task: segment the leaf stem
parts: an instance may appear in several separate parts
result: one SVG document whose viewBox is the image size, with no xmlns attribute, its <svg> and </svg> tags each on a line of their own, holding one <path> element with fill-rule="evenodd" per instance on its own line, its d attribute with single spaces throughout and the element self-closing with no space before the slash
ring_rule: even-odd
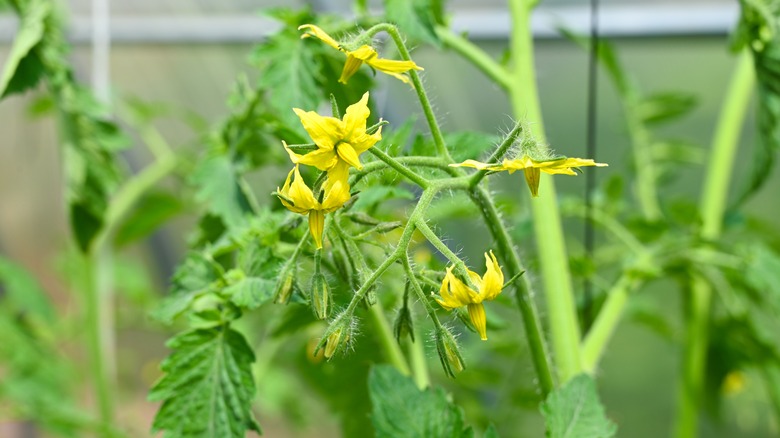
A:
<svg viewBox="0 0 780 438">
<path fill-rule="evenodd" d="M 426 179 L 402 164 L 394 158 L 389 156 L 379 149 L 372 146 L 368 151 L 372 154 L 402 175 L 424 189 L 429 186 L 429 181 Z"/>
</svg>

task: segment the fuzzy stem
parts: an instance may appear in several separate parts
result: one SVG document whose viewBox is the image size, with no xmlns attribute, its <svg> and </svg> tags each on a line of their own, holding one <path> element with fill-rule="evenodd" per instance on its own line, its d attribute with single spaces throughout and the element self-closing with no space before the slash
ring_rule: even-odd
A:
<svg viewBox="0 0 780 438">
<path fill-rule="evenodd" d="M 552 344 L 557 364 L 559 383 L 563 384 L 581 372 L 580 353 L 580 332 L 562 227 L 558 210 L 556 193 L 553 179 L 548 175 L 543 173 L 540 178 L 545 193 L 531 202 L 535 233 L 550 320 L 550 329 L 552 336 Z M 544 132 L 534 67 L 533 42 L 530 30 L 530 14 L 535 2 L 525 0 L 509 0 L 512 22 L 512 30 L 510 44 L 511 55 L 514 62 L 512 85 L 509 90 L 515 116 L 526 118 L 535 137 L 540 141 L 544 141 Z"/>
<path fill-rule="evenodd" d="M 515 126 L 499 146 L 491 155 L 486 162 L 491 163 L 495 162 L 503 157 L 512 146 L 523 131 L 523 126 L 521 122 L 517 122 Z M 478 170 L 471 178 L 469 182 L 471 188 L 475 186 L 486 176 L 489 171 L 486 169 Z"/>
<path fill-rule="evenodd" d="M 409 75 L 419 100 L 432 135 L 436 149 L 437 154 L 446 159 L 449 163 L 453 161 L 446 147 L 445 142 L 428 97 L 416 70 L 410 70 Z M 396 26 L 388 23 L 383 23 L 372 27 L 366 31 L 367 35 L 372 36 L 381 31 L 383 31 L 389 34 L 397 47 L 401 58 L 407 61 L 412 61 L 410 54 Z"/>
<path fill-rule="evenodd" d="M 424 189 L 429 186 L 429 181 L 425 178 L 421 176 L 383 152 L 377 148 L 373 147 L 368 150 L 371 153 L 396 171 Z"/>
</svg>

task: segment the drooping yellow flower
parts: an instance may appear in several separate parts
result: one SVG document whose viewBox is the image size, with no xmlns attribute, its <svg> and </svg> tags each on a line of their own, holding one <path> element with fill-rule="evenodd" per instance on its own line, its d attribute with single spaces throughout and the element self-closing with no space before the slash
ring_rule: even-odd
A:
<svg viewBox="0 0 780 438">
<path fill-rule="evenodd" d="M 574 170 L 584 166 L 591 166 L 604 167 L 609 165 L 604 163 L 597 163 L 592 159 L 573 158 L 561 157 L 545 160 L 536 160 L 526 155 L 520 158 L 505 160 L 500 164 L 493 164 L 483 163 L 473 160 L 467 160 L 458 164 L 451 164 L 452 167 L 472 167 L 480 170 L 501 171 L 507 171 L 511 174 L 518 170 L 523 170 L 527 184 L 533 197 L 537 197 L 540 178 L 540 173 L 574 175 L 578 175 Z"/>
<path fill-rule="evenodd" d="M 485 253 L 486 267 L 486 273 L 481 277 L 475 272 L 468 270 L 469 279 L 478 291 L 472 289 L 455 276 L 452 272 L 453 266 L 448 268 L 436 301 L 445 309 L 450 310 L 463 306 L 467 306 L 470 319 L 479 333 L 482 340 L 487 340 L 486 327 L 486 315 L 482 302 L 493 300 L 501 293 L 504 283 L 504 277 L 495 255 L 491 252 Z"/>
<path fill-rule="evenodd" d="M 298 164 L 290 171 L 282 188 L 277 190 L 279 199 L 286 208 L 293 212 L 308 216 L 310 232 L 318 249 L 322 249 L 322 236 L 324 225 L 324 215 L 339 208 L 350 198 L 349 189 L 346 177 L 334 178 L 330 175 L 323 185 L 323 192 L 319 200 L 314 195 L 312 191 L 303 180 L 300 174 Z"/>
<path fill-rule="evenodd" d="M 296 108 L 292 109 L 300 118 L 304 128 L 316 145 L 317 149 L 304 155 L 300 155 L 289 149 L 285 142 L 285 147 L 293 163 L 313 166 L 323 171 L 341 174 L 348 171 L 350 166 L 362 169 L 359 159 L 359 155 L 371 147 L 381 139 L 381 127 L 373 134 L 366 134 L 366 122 L 370 114 L 368 106 L 369 93 L 367 91 L 358 102 L 348 107 L 342 120 L 332 117 L 322 116 L 313 111 L 306 111 Z"/>
<path fill-rule="evenodd" d="M 354 50 L 348 50 L 319 27 L 311 24 L 300 25 L 299 30 L 306 30 L 301 38 L 305 38 L 313 36 L 321 40 L 330 46 L 346 54 L 347 60 L 344 66 L 339 82 L 346 84 L 349 78 L 356 73 L 362 63 L 364 63 L 375 69 L 393 76 L 406 83 L 409 83 L 409 79 L 401 74 L 413 70 L 424 70 L 412 61 L 407 61 L 391 60 L 379 58 L 375 49 L 368 45 L 363 45 Z"/>
</svg>

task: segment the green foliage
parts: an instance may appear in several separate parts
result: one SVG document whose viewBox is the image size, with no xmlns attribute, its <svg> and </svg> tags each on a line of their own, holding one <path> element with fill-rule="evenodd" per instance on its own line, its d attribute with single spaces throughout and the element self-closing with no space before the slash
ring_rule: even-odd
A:
<svg viewBox="0 0 780 438">
<path fill-rule="evenodd" d="M 133 210 L 123 221 L 116 231 L 114 237 L 114 244 L 121 247 L 150 235 L 171 219 L 182 213 L 185 208 L 184 202 L 180 198 L 169 192 L 157 191 L 148 193 L 140 199 Z"/>
<path fill-rule="evenodd" d="M 406 35 L 414 42 L 424 42 L 438 46 L 441 44 L 435 30 L 435 26 L 442 23 L 442 15 L 440 10 L 441 2 L 433 0 L 424 0 L 420 1 L 410 0 L 384 0 L 385 12 L 388 21 L 396 24 L 401 32 Z"/>
<path fill-rule="evenodd" d="M 741 0 L 741 15 L 734 39 L 734 48 L 739 50 L 748 48 L 753 56 L 758 87 L 758 130 L 761 141 L 755 149 L 751 172 L 747 183 L 738 195 L 737 205 L 747 200 L 762 187 L 772 172 L 776 154 L 780 149 L 780 33 L 777 28 L 780 23 L 780 2 L 773 0 Z"/>
<path fill-rule="evenodd" d="M 228 228 L 235 228 L 243 225 L 252 211 L 248 195 L 241 186 L 240 175 L 236 167 L 226 155 L 216 155 L 201 161 L 192 176 L 191 182 L 200 188 L 195 198 L 208 206 L 208 211 L 214 215 L 221 218 Z"/>
<path fill-rule="evenodd" d="M 176 437 L 244 437 L 247 431 L 261 431 L 251 411 L 251 404 L 254 397 L 255 387 L 251 372 L 251 365 L 255 359 L 254 354 L 242 335 L 226 325 L 205 329 L 195 329 L 180 334 L 170 340 L 167 345 L 174 350 L 170 357 L 163 363 L 162 369 L 166 374 L 150 391 L 149 400 L 162 401 L 162 405 L 156 416 L 152 427 L 154 431 L 165 430 L 165 436 Z"/>
<path fill-rule="evenodd" d="M 0 100 L 14 93 L 21 93 L 36 86 L 44 73 L 44 69 L 38 54 L 32 49 L 41 42 L 44 35 L 45 21 L 51 12 L 51 3 L 41 0 L 36 0 L 27 3 L 21 22 L 19 31 L 16 36 L 10 53 L 7 59 L 0 77 Z"/>
<path fill-rule="evenodd" d="M 368 382 L 372 405 L 372 418 L 377 438 L 402 436 L 412 438 L 443 437 L 473 437 L 473 431 L 465 426 L 462 410 L 449 401 L 445 393 L 440 389 L 418 389 L 410 378 L 403 375 L 390 366 L 375 366 L 370 373 Z"/>
<path fill-rule="evenodd" d="M 614 436 L 617 428 L 605 415 L 596 390 L 595 382 L 588 375 L 579 375 L 549 395 L 547 399 L 542 405 L 541 410 L 545 418 L 547 429 L 547 436 L 553 438 L 606 438 Z"/>
</svg>

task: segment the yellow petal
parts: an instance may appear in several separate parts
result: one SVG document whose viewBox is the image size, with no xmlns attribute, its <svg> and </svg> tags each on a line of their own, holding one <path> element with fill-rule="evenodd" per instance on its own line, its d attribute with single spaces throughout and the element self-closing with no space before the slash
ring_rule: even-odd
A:
<svg viewBox="0 0 780 438">
<path fill-rule="evenodd" d="M 476 161 L 476 160 L 469 159 L 462 162 L 463 163 L 451 164 L 448 166 L 453 167 L 466 167 L 475 168 L 481 170 L 489 169 L 490 165 L 489 164 Z"/>
<path fill-rule="evenodd" d="M 540 180 L 540 171 L 538 168 L 530 167 L 524 169 L 524 173 L 527 184 L 530 190 L 533 197 L 538 197 L 538 191 Z"/>
<path fill-rule="evenodd" d="M 412 61 L 392 60 L 380 58 L 371 58 L 364 61 L 369 65 L 377 70 L 387 73 L 404 73 L 413 70 L 423 70 L 423 68 L 419 67 Z"/>
<path fill-rule="evenodd" d="M 319 203 L 315 199 L 311 190 L 304 182 L 300 174 L 298 165 L 297 164 L 293 170 L 294 176 L 288 192 L 287 197 L 291 199 L 297 209 L 308 211 L 317 207 Z"/>
<path fill-rule="evenodd" d="M 468 312 L 472 323 L 477 330 L 482 340 L 487 340 L 486 327 L 486 315 L 483 304 L 480 303 L 476 304 L 468 304 Z"/>
<path fill-rule="evenodd" d="M 378 56 L 376 50 L 371 47 L 372 46 L 364 45 L 353 51 L 347 51 L 348 55 L 357 59 L 364 62 L 371 60 Z"/>
<path fill-rule="evenodd" d="M 344 203 L 350 199 L 349 186 L 345 180 L 335 180 L 334 182 L 326 181 L 325 186 L 326 186 L 325 197 L 321 206 L 322 211 L 327 212 L 333 211 L 341 207 Z M 329 173 L 328 179 L 330 180 L 331 176 Z"/>
<path fill-rule="evenodd" d="M 449 289 L 450 279 L 450 275 L 445 275 L 441 285 L 439 293 L 439 297 L 435 297 L 436 301 L 444 308 L 449 311 L 455 308 L 460 307 L 461 304 L 455 300 Z"/>
<path fill-rule="evenodd" d="M 368 107 L 369 92 L 365 92 L 359 101 L 347 107 L 343 120 L 344 128 L 344 139 L 350 139 L 361 135 L 365 135 L 366 127 L 366 122 L 370 114 L 370 111 Z"/>
<path fill-rule="evenodd" d="M 336 148 L 337 153 L 340 159 L 344 161 L 350 165 L 358 169 L 362 169 L 362 164 L 360 163 L 358 155 L 354 148 L 349 143 L 343 142 L 338 144 Z"/>
<path fill-rule="evenodd" d="M 322 242 L 322 237 L 324 226 L 324 212 L 317 210 L 312 210 L 309 214 L 309 229 L 311 234 L 313 238 L 317 249 L 321 249 L 323 247 Z"/>
<path fill-rule="evenodd" d="M 459 307 L 475 302 L 479 299 L 479 294 L 469 287 L 454 275 L 452 272 L 453 267 L 448 268 L 446 276 L 448 276 L 450 284 L 450 293 L 452 294 L 453 300 L 459 303 Z"/>
<path fill-rule="evenodd" d="M 350 54 L 348 54 L 345 64 L 338 82 L 343 84 L 347 84 L 348 80 L 356 73 L 362 64 L 361 60 L 355 57 Z"/>
<path fill-rule="evenodd" d="M 477 290 L 481 290 L 482 288 L 482 278 L 475 272 L 468 269 L 467 270 L 467 271 L 469 278 L 471 282 L 477 289 Z"/>
<path fill-rule="evenodd" d="M 322 116 L 313 111 L 304 111 L 294 107 L 293 110 L 300 118 L 303 126 L 314 142 L 320 149 L 333 149 L 334 145 L 343 137 L 343 123 L 339 120 L 333 117 Z"/>
<path fill-rule="evenodd" d="M 593 159 L 571 158 L 566 158 L 562 164 L 562 166 L 569 167 L 569 168 L 574 167 L 591 166 L 602 167 L 606 167 L 609 165 L 605 163 L 596 163 Z"/>
<path fill-rule="evenodd" d="M 321 40 L 330 46 L 338 50 L 342 50 L 338 42 L 334 39 L 328 34 L 316 25 L 309 24 L 305 24 L 298 27 L 298 30 L 305 30 L 305 32 L 300 38 L 305 38 L 313 36 Z"/>
<path fill-rule="evenodd" d="M 337 181 L 341 181 L 345 185 L 347 186 L 347 190 L 349 190 L 349 186 L 348 181 L 350 165 L 343 161 L 337 159 L 337 162 L 332 168 L 328 169 L 328 175 L 323 187 L 326 192 L 332 190 L 331 186 Z"/>
<path fill-rule="evenodd" d="M 537 167 L 537 163 L 528 156 L 523 156 L 523 157 L 510 160 L 504 160 L 501 166 L 503 170 L 509 170 L 510 173 L 516 170 L 524 170 L 522 169 Z"/>
<path fill-rule="evenodd" d="M 319 149 L 303 155 L 297 155 L 297 164 L 302 164 L 316 167 L 318 170 L 326 171 L 335 166 L 339 162 L 338 157 L 335 151 L 331 149 L 328 150 L 324 149 Z"/>
<path fill-rule="evenodd" d="M 350 143 L 358 154 L 362 153 L 374 146 L 376 143 L 382 139 L 381 133 L 382 128 L 381 125 L 374 134 L 368 134 L 364 132 L 359 135 L 351 137 L 349 140 Z"/>
<path fill-rule="evenodd" d="M 503 287 L 504 281 L 504 276 L 496 258 L 492 251 L 485 253 L 486 271 L 482 279 L 482 286 L 480 290 L 480 294 L 483 300 L 492 300 L 499 295 Z"/>
</svg>

